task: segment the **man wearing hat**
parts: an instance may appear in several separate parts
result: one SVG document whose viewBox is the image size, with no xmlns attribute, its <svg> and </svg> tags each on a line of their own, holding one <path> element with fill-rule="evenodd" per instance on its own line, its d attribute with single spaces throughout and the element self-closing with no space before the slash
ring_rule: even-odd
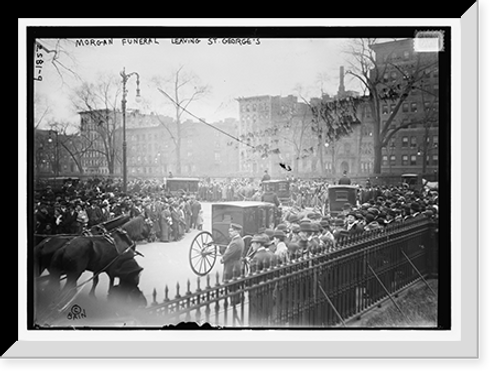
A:
<svg viewBox="0 0 500 380">
<path fill-rule="evenodd" d="M 321 219 L 320 226 L 322 230 L 320 235 L 320 239 L 325 245 L 329 245 L 333 244 L 334 240 L 333 234 L 332 234 L 329 220 L 325 219 Z"/>
<path fill-rule="evenodd" d="M 241 236 L 242 226 L 238 224 L 231 223 L 228 230 L 231 240 L 223 255 L 222 254 L 221 263 L 224 264 L 223 275 L 223 279 L 224 281 L 232 279 L 234 277 L 239 277 L 241 274 L 241 260 L 243 256 L 244 250 L 244 244 L 243 240 Z"/>
<path fill-rule="evenodd" d="M 293 244 L 291 243 L 297 244 L 300 240 L 299 231 L 300 233 L 300 228 L 299 224 L 293 224 L 290 226 L 289 243 L 289 244 Z"/>
<path fill-rule="evenodd" d="M 273 242 L 276 248 L 275 255 L 280 262 L 283 263 L 288 263 L 289 261 L 288 252 L 288 248 L 285 241 L 286 237 L 286 235 L 284 231 L 280 229 L 276 229 L 273 236 Z"/>
<path fill-rule="evenodd" d="M 266 248 L 270 241 L 268 235 L 264 234 L 258 234 L 253 237 L 251 241 L 251 248 L 253 253 L 250 264 L 254 270 L 261 270 L 269 267 L 273 264 L 273 259 L 274 255 Z"/>
<path fill-rule="evenodd" d="M 346 231 L 345 228 L 345 223 L 344 219 L 340 218 L 335 218 L 333 221 L 333 227 L 332 234 L 335 240 L 338 240 L 342 231 Z"/>
<path fill-rule="evenodd" d="M 299 247 L 301 252 L 304 253 L 308 251 L 310 247 L 310 244 L 312 236 L 315 230 L 313 227 L 311 222 L 307 221 L 300 223 L 300 230 L 298 234 L 300 238 L 298 242 Z"/>
<path fill-rule="evenodd" d="M 359 224 L 359 221 L 356 212 L 352 211 L 347 214 L 346 219 L 346 230 L 351 234 L 355 234 L 363 231 L 363 226 Z"/>
</svg>

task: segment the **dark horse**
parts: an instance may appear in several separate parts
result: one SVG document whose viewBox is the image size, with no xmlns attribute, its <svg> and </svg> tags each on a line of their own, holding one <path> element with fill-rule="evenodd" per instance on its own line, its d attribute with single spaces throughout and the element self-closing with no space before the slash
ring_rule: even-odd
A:
<svg viewBox="0 0 500 380">
<path fill-rule="evenodd" d="M 121 227 L 127 232 L 129 236 L 133 241 L 137 241 L 146 240 L 149 238 L 153 222 L 141 215 L 138 215 L 127 222 Z"/>
<path fill-rule="evenodd" d="M 135 245 L 129 237 L 126 232 L 120 229 L 116 229 L 110 235 L 88 236 L 80 236 L 74 237 L 63 245 L 58 250 L 54 252 L 48 268 L 49 272 L 49 284 L 52 289 L 60 289 L 60 278 L 62 274 L 66 274 L 67 278 L 64 291 L 72 291 L 76 289 L 77 281 L 84 271 L 88 270 L 94 272 L 93 285 L 89 295 L 95 296 L 95 291 L 98 281 L 98 277 L 101 272 L 107 273 L 110 279 L 110 283 L 109 290 L 114 286 L 114 277 L 120 277 L 120 273 L 118 263 L 120 261 L 134 260 L 135 250 Z"/>
</svg>

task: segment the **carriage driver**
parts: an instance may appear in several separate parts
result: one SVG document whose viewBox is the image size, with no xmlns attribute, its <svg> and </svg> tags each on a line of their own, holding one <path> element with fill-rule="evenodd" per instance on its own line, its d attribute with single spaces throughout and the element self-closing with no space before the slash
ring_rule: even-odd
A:
<svg viewBox="0 0 500 380">
<path fill-rule="evenodd" d="M 228 230 L 231 240 L 223 255 L 222 254 L 221 263 L 224 264 L 223 275 L 223 279 L 224 281 L 232 279 L 234 277 L 239 277 L 241 274 L 241 260 L 243 256 L 244 248 L 244 242 L 241 236 L 242 226 L 238 224 L 231 223 Z"/>
</svg>

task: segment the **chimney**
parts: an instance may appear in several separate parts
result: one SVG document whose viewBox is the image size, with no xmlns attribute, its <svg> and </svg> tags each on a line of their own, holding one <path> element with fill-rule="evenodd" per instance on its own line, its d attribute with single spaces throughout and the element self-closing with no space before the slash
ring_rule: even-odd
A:
<svg viewBox="0 0 500 380">
<path fill-rule="evenodd" d="M 344 77 L 344 66 L 340 66 L 340 82 L 338 92 L 338 96 L 341 97 L 345 95 Z"/>
</svg>

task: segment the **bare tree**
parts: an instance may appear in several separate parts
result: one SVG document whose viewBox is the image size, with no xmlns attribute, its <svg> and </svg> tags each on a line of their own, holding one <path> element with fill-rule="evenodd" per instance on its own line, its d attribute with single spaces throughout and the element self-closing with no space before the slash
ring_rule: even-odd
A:
<svg viewBox="0 0 500 380">
<path fill-rule="evenodd" d="M 83 158 L 86 153 L 92 150 L 93 142 L 88 135 L 81 133 L 80 128 L 68 122 L 51 120 L 48 124 L 51 131 L 55 131 L 57 135 L 59 149 L 65 152 L 75 164 L 81 174 L 85 173 L 84 172 Z"/>
<path fill-rule="evenodd" d="M 54 69 L 60 78 L 62 83 L 65 83 L 65 77 L 69 75 L 77 79 L 80 79 L 76 69 L 77 63 L 71 50 L 71 46 L 74 46 L 74 42 L 68 39 L 61 38 L 59 39 L 36 39 L 34 48 L 35 50 L 35 63 L 37 62 L 44 63 L 49 62 L 51 67 Z M 36 80 L 43 80 L 38 75 L 34 75 Z"/>
<path fill-rule="evenodd" d="M 437 54 L 427 55 L 416 54 L 413 60 L 406 62 L 388 60 L 384 62 L 377 60 L 372 46 L 380 41 L 370 38 L 361 38 L 353 41 L 347 52 L 351 58 L 350 68 L 346 71 L 346 75 L 350 75 L 361 81 L 366 96 L 366 100 L 370 106 L 374 125 L 373 135 L 374 143 L 374 174 L 381 174 L 382 154 L 382 148 L 386 147 L 391 138 L 400 130 L 416 124 L 422 124 L 425 120 L 416 118 L 404 120 L 396 117 L 405 101 L 409 97 L 410 93 L 415 91 L 428 92 L 423 86 L 425 76 L 429 71 L 436 70 L 438 65 Z M 384 105 L 392 107 L 386 120 L 382 119 Z M 390 72 L 395 73 L 398 79 L 394 80 L 388 76 Z"/>
<path fill-rule="evenodd" d="M 78 111 L 85 114 L 85 126 L 83 126 L 82 134 L 88 141 L 89 146 L 88 151 L 93 152 L 102 157 L 106 160 L 108 170 L 110 175 L 115 173 L 115 165 L 121 161 L 119 145 L 117 140 L 119 128 L 122 126 L 121 122 L 119 102 L 121 94 L 119 79 L 114 77 L 103 77 L 98 80 L 98 84 L 89 83 L 85 83 L 75 90 L 74 95 L 73 102 Z"/>
<path fill-rule="evenodd" d="M 174 106 L 175 114 L 175 131 L 172 131 L 167 124 L 163 124 L 166 128 L 174 144 L 176 161 L 176 171 L 179 176 L 182 171 L 181 159 L 182 133 L 182 119 L 188 108 L 191 104 L 206 95 L 210 90 L 209 86 L 200 82 L 199 78 L 195 74 L 184 69 L 184 66 L 180 66 L 166 79 L 158 76 L 152 80 L 157 84 L 159 92 L 166 96 L 169 104 Z"/>
</svg>

